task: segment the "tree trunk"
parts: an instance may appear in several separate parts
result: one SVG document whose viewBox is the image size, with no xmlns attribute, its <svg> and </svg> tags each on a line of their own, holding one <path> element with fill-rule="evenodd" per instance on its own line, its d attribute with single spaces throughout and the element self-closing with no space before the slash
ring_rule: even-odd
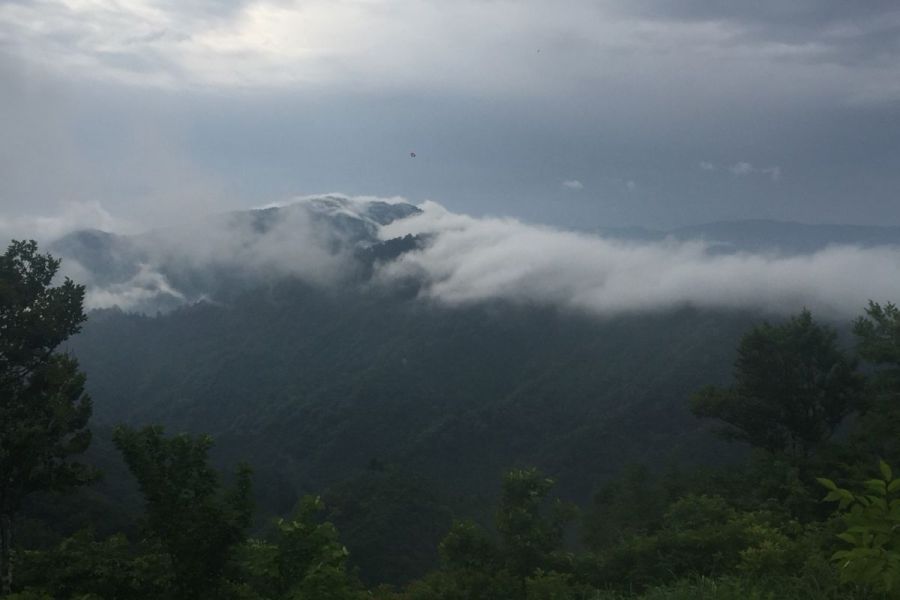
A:
<svg viewBox="0 0 900 600">
<path fill-rule="evenodd" d="M 11 556 L 12 534 L 12 519 L 10 515 L 0 515 L 0 596 L 6 596 L 11 594 L 13 570 Z"/>
</svg>

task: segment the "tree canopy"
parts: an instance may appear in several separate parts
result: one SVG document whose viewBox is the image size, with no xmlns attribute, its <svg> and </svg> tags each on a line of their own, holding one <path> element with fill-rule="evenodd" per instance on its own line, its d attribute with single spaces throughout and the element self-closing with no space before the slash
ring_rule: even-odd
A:
<svg viewBox="0 0 900 600">
<path fill-rule="evenodd" d="M 146 502 L 147 528 L 150 534 L 160 541 L 171 559 L 177 597 L 187 599 L 216 597 L 218 583 L 230 559 L 234 547 L 245 539 L 247 529 L 251 522 L 253 510 L 249 467 L 239 467 L 234 487 L 226 492 L 222 490 L 216 471 L 208 464 L 208 452 L 213 443 L 209 436 L 192 437 L 184 434 L 165 438 L 161 427 L 152 427 L 136 430 L 123 426 L 116 429 L 114 440 L 123 455 L 130 470 L 137 479 Z"/>
<path fill-rule="evenodd" d="M 717 419 L 725 423 L 724 434 L 730 438 L 740 440 L 773 453 L 784 453 L 793 458 L 803 458 L 824 441 L 830 438 L 842 421 L 860 406 L 864 389 L 864 378 L 856 371 L 856 363 L 838 347 L 836 333 L 832 328 L 815 323 L 809 311 L 805 310 L 781 325 L 764 323 L 753 328 L 741 338 L 734 370 L 735 383 L 728 387 L 707 386 L 695 395 L 692 401 L 692 409 L 697 416 Z"/>
<path fill-rule="evenodd" d="M 61 263 L 49 255 L 41 255 L 34 241 L 13 241 L 0 257 L 0 475 L 0 575 L 2 582 L 1 594 L 9 593 L 12 582 L 12 522 L 25 497 L 34 492 L 44 490 L 59 491 L 85 483 L 93 477 L 91 470 L 69 458 L 85 451 L 90 443 L 91 435 L 87 427 L 92 410 L 90 398 L 84 393 L 85 376 L 79 372 L 77 360 L 65 354 L 56 353 L 58 346 L 70 336 L 78 332 L 85 317 L 83 309 L 84 288 L 66 278 L 59 286 L 52 285 Z"/>
</svg>

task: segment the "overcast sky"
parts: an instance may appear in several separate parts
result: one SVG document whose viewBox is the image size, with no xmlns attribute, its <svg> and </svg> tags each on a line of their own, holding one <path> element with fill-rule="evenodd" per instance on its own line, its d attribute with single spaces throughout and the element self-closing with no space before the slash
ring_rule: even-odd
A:
<svg viewBox="0 0 900 600">
<path fill-rule="evenodd" d="M 633 0 L 551 2 L 527 0 L 1 0 L 0 13 L 0 219 L 23 224 L 40 215 L 44 223 L 142 227 L 319 192 L 403 196 L 416 203 L 430 198 L 459 213 L 515 216 L 528 221 L 580 227 L 634 225 L 668 227 L 731 218 L 771 218 L 797 221 L 900 225 L 900 2 L 811 0 L 740 2 Z"/>
</svg>

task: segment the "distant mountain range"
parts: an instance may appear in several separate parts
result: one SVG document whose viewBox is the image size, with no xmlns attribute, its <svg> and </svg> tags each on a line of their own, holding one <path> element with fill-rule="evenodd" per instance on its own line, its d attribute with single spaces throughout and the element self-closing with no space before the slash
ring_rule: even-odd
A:
<svg viewBox="0 0 900 600">
<path fill-rule="evenodd" d="M 670 238 L 682 241 L 699 240 L 710 244 L 719 252 L 778 252 L 788 254 L 813 252 L 834 245 L 852 245 L 864 247 L 891 245 L 900 245 L 900 227 L 825 224 L 817 225 L 771 220 L 734 220 L 688 226 L 669 230 L 658 230 L 639 227 L 611 228 L 597 228 L 591 232 L 609 238 L 637 241 L 660 241 Z"/>
</svg>

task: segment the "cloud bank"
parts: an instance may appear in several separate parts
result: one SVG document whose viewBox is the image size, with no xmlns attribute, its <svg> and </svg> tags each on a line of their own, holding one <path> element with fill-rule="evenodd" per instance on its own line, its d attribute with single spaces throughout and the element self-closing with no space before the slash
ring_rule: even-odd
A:
<svg viewBox="0 0 900 600">
<path fill-rule="evenodd" d="M 150 313 L 200 301 L 217 301 L 262 284 L 292 279 L 323 287 L 335 286 L 353 273 L 353 251 L 356 244 L 367 237 L 374 237 L 378 224 L 360 216 L 359 210 L 371 201 L 365 199 L 329 196 L 299 199 L 296 204 L 280 204 L 251 211 L 228 213 L 177 226 L 152 230 L 138 235 L 119 236 L 90 231 L 74 232 L 49 247 L 63 256 L 62 274 L 87 285 L 86 306 L 90 309 L 117 307 L 127 310 Z"/>
<path fill-rule="evenodd" d="M 333 0 L 14 0 L 0 3 L 0 212 L 15 214 L 53 210 L 66 201 L 99 201 L 118 216 L 153 224 L 234 208 L 246 208 L 304 187 L 452 199 L 456 211 L 497 213 L 566 226 L 594 223 L 672 227 L 719 219 L 772 217 L 810 222 L 900 223 L 895 199 L 900 179 L 900 104 L 900 3 L 877 0 L 863 3 L 834 0 L 753 3 L 643 0 L 571 0 L 561 7 L 540 1 Z M 559 182 L 580 177 L 591 193 L 574 194 Z M 685 167 L 703 160 L 716 167 L 715 177 Z M 738 178 L 728 171 L 740 160 L 755 169 Z M 574 200 L 560 209 L 562 193 Z"/>
<path fill-rule="evenodd" d="M 513 219 L 475 218 L 450 212 L 438 204 L 426 202 L 421 215 L 398 221 L 382 229 L 384 239 L 409 234 L 427 235 L 431 241 L 423 250 L 405 255 L 398 262 L 386 265 L 381 275 L 388 280 L 415 275 L 426 281 L 422 296 L 452 305 L 495 300 L 558 306 L 605 316 L 686 306 L 715 309 L 751 309 L 782 313 L 797 312 L 802 306 L 832 317 L 844 318 L 859 314 L 869 299 L 900 300 L 900 248 L 888 246 L 873 248 L 834 246 L 811 254 L 789 255 L 740 253 L 730 254 L 714 253 L 704 242 L 622 242 L 589 235 L 526 224 Z"/>
<path fill-rule="evenodd" d="M 63 204 L 60 211 L 54 215 L 13 215 L 5 216 L 0 212 L 0 240 L 21 239 L 35 239 L 41 242 L 52 241 L 72 231 L 83 229 L 93 229 L 123 232 L 131 228 L 129 224 L 113 216 L 98 202 L 68 202 Z"/>
<path fill-rule="evenodd" d="M 158 87 L 210 86 L 225 87 L 358 85 L 399 87 L 426 84 L 443 88 L 535 89 L 549 77 L 567 90 L 579 79 L 631 80 L 649 68 L 648 76 L 672 77 L 671 66 L 715 63 L 710 56 L 723 56 L 723 62 L 745 65 L 744 77 L 763 61 L 769 74 L 813 73 L 815 82 L 837 91 L 853 89 L 856 95 L 896 99 L 898 91 L 893 83 L 900 46 L 896 41 L 900 18 L 895 3 L 799 2 L 789 8 L 770 2 L 746 8 L 716 7 L 711 3 L 616 0 L 601 2 L 572 0 L 563 8 L 536 0 L 513 2 L 406 0 L 229 0 L 225 2 L 174 2 L 170 0 L 121 0 L 117 2 L 17 0 L 0 4 L 0 36 L 11 51 L 45 65 L 95 79 Z M 836 74 L 859 85 L 833 85 Z M 677 69 L 685 73 L 705 69 Z M 617 67 L 626 60 L 630 68 Z"/>
<path fill-rule="evenodd" d="M 492 301 L 553 306 L 603 316 L 686 307 L 753 310 L 789 315 L 805 306 L 822 315 L 842 319 L 858 315 L 869 300 L 900 301 L 900 246 L 863 247 L 837 244 L 814 252 L 788 254 L 775 252 L 723 252 L 721 245 L 697 240 L 629 241 L 529 224 L 510 218 L 476 217 L 452 212 L 430 200 L 416 208 L 401 199 L 332 195 L 303 197 L 250 212 L 229 213 L 190 224 L 128 236 L 105 236 L 93 232 L 87 242 L 76 236 L 58 248 L 70 257 L 63 263 L 67 275 L 87 284 L 89 308 L 120 307 L 124 309 L 151 312 L 201 300 L 220 301 L 230 293 L 292 278 L 315 286 L 355 293 L 366 284 L 357 252 L 379 242 L 413 234 L 421 240 L 420 248 L 375 263 L 374 282 L 383 285 L 415 277 L 421 283 L 421 299 L 453 306 Z M 70 215 L 41 221 L 47 231 L 58 231 L 67 218 L 73 224 L 99 217 L 112 224 L 115 220 L 99 206 L 76 209 Z M 101 255 L 90 249 L 107 248 Z"/>
</svg>

